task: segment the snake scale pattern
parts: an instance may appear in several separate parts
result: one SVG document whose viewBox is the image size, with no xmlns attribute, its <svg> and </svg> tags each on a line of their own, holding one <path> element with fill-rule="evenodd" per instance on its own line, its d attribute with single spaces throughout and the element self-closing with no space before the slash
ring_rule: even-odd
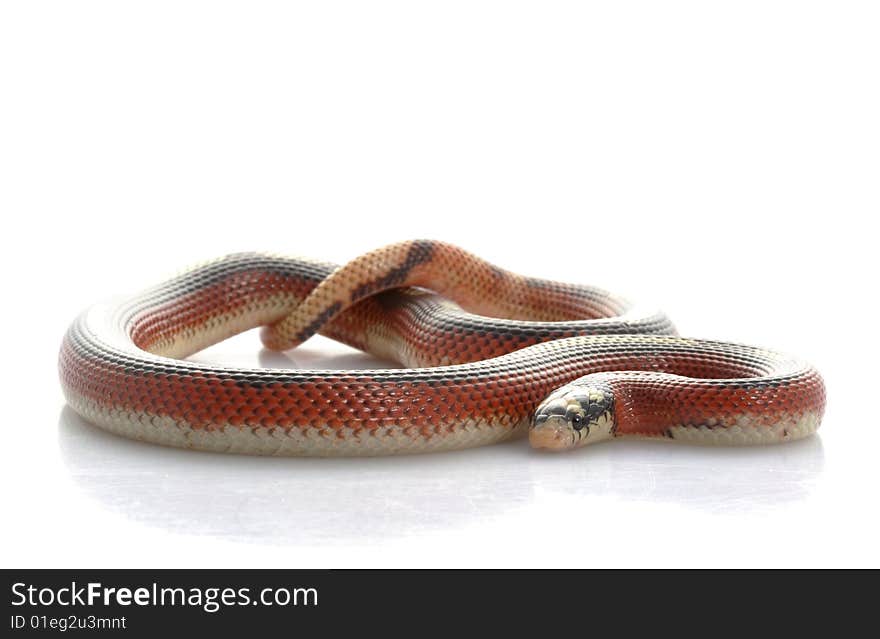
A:
<svg viewBox="0 0 880 639">
<path fill-rule="evenodd" d="M 815 368 L 793 357 L 756 347 L 679 337 L 666 315 L 645 311 L 599 288 L 524 277 L 497 267 L 457 247 L 435 240 L 401 242 L 367 253 L 341 267 L 312 260 L 252 253 L 234 254 L 193 268 L 147 291 L 121 302 L 95 305 L 75 320 L 64 338 L 59 357 L 60 379 L 67 401 L 77 413 L 102 428 L 138 440 L 199 450 L 266 455 L 319 456 L 379 455 L 460 449 L 503 441 L 527 433 L 534 448 L 567 449 L 617 437 L 648 437 L 711 444 L 753 444 L 783 442 L 808 436 L 818 428 L 825 407 L 824 383 Z M 234 368 L 188 361 L 184 358 L 239 332 L 261 326 L 264 346 L 276 350 L 291 349 L 316 332 L 405 367 L 379 370 L 277 370 Z"/>
</svg>

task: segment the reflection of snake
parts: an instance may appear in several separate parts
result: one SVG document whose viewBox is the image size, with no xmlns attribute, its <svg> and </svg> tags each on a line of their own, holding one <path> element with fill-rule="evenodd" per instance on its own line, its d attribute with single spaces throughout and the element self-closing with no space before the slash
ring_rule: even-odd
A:
<svg viewBox="0 0 880 639">
<path fill-rule="evenodd" d="M 600 289 L 522 277 L 499 269 L 455 247 L 431 240 L 396 244 L 368 253 L 341 267 L 306 260 L 251 254 L 234 255 L 194 268 L 128 301 L 91 308 L 72 325 L 61 346 L 60 376 L 68 402 L 82 416 L 111 431 L 142 440 L 204 450 L 279 455 L 369 455 L 457 449 L 500 441 L 529 430 L 531 444 L 543 448 L 567 448 L 622 435 L 661 437 L 706 443 L 770 443 L 804 437 L 817 429 L 824 409 L 824 384 L 813 367 L 774 352 L 751 347 L 670 336 L 674 329 L 664 315 L 644 313 Z M 243 330 L 262 325 L 268 348 L 290 349 L 317 332 L 371 353 L 400 362 L 410 369 L 329 371 L 242 369 L 200 364 L 178 360 Z"/>
</svg>

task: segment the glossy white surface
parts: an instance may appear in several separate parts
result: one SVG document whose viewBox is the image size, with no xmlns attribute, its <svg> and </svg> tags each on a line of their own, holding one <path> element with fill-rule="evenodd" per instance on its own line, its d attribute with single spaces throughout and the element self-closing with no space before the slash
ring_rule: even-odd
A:
<svg viewBox="0 0 880 639">
<path fill-rule="evenodd" d="M 493 3 L 472 1 L 426 8 L 408 3 L 324 3 L 307 8 L 278 4 L 154 3 L 139 8 L 111 3 L 3 3 L 0 15 L 0 81 L 0 207 L 6 219 L 3 241 L 2 490 L 1 566 L 722 566 L 880 565 L 878 507 L 877 230 L 880 164 L 877 10 L 872 3 L 745 2 L 723 8 L 703 3 L 613 3 L 599 9 L 578 3 Z M 339 262 L 392 240 L 421 236 L 453 241 L 505 267 L 531 275 L 594 283 L 661 306 L 687 335 L 741 341 L 793 351 L 814 362 L 826 378 L 830 403 L 819 437 L 768 448 L 710 449 L 663 442 L 612 442 L 564 455 L 537 454 L 523 441 L 479 450 L 405 458 L 306 460 L 221 456 L 154 447 L 105 435 L 64 408 L 54 365 L 64 328 L 84 306 L 111 295 L 139 289 L 192 262 L 239 249 L 307 254 Z M 204 360 L 271 367 L 369 366 L 373 360 L 318 337 L 291 354 L 267 353 L 252 331 L 197 355 Z"/>
</svg>

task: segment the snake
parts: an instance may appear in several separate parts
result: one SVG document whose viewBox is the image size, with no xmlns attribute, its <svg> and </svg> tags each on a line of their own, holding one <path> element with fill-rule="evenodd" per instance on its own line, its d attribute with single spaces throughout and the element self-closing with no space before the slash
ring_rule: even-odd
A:
<svg viewBox="0 0 880 639">
<path fill-rule="evenodd" d="M 646 438 L 702 444 L 767 444 L 801 439 L 817 431 L 825 409 L 825 385 L 816 368 L 796 357 L 754 346 L 680 337 L 668 316 L 597 287 L 523 276 L 499 267 L 455 245 L 435 240 L 409 240 L 374 249 L 341 266 L 312 259 L 259 253 L 237 253 L 196 265 L 138 294 L 95 304 L 76 318 L 62 340 L 59 357 L 60 382 L 67 402 L 83 419 L 111 432 L 141 441 L 203 451 L 282 456 L 363 456 L 455 450 L 500 442 L 525 435 L 534 449 L 561 451 L 619 438 Z M 264 348 L 286 352 L 317 333 L 397 365 L 391 368 L 336 370 L 242 368 L 187 360 L 190 356 L 233 335 L 259 327 Z"/>
</svg>

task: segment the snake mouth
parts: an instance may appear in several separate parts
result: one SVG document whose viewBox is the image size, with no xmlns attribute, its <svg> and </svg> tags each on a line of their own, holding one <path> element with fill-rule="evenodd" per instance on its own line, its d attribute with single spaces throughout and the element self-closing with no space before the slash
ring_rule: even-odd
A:
<svg viewBox="0 0 880 639">
<path fill-rule="evenodd" d="M 529 431 L 529 441 L 532 448 L 550 450 L 562 450 L 572 448 L 576 442 L 576 435 L 564 416 L 543 414 L 536 416 L 533 426 Z"/>
</svg>

